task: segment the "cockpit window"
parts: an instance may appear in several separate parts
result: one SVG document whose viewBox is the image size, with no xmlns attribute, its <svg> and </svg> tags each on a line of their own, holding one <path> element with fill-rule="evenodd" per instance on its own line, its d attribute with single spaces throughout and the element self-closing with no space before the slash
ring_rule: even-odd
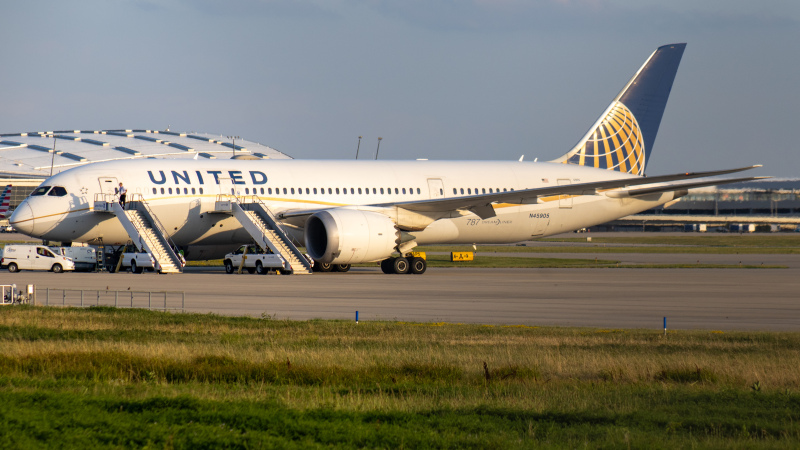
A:
<svg viewBox="0 0 800 450">
<path fill-rule="evenodd" d="M 56 186 L 52 188 L 52 189 L 48 194 L 48 196 L 54 196 L 61 197 L 67 195 L 67 192 L 65 188 L 60 186 Z"/>
<path fill-rule="evenodd" d="M 51 187 L 49 186 L 42 186 L 38 188 L 30 195 L 33 196 L 40 196 L 44 195 L 49 191 Z"/>
</svg>

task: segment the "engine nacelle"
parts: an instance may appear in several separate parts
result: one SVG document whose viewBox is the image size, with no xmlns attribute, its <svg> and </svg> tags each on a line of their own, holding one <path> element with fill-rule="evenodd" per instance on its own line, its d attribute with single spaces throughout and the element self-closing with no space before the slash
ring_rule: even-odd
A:
<svg viewBox="0 0 800 450">
<path fill-rule="evenodd" d="M 317 212 L 308 218 L 305 225 L 305 242 L 308 253 L 315 261 L 337 264 L 347 264 L 376 261 L 389 257 L 394 250 L 400 239 L 400 233 L 391 219 L 382 214 L 373 212 L 342 208 Z"/>
</svg>

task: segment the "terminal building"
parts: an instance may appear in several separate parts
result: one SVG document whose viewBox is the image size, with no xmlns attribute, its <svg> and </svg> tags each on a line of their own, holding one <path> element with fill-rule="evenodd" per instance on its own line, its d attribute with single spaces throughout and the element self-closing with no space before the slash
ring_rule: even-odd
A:
<svg viewBox="0 0 800 450">
<path fill-rule="evenodd" d="M 10 204 L 12 209 L 21 202 L 45 179 L 51 175 L 77 166 L 95 162 L 115 160 L 153 158 L 189 159 L 194 158 L 217 159 L 291 159 L 288 155 L 265 145 L 242 139 L 203 133 L 190 133 L 141 129 L 115 129 L 111 130 L 70 130 L 10 133 L 0 134 L 0 186 L 12 185 Z"/>
</svg>

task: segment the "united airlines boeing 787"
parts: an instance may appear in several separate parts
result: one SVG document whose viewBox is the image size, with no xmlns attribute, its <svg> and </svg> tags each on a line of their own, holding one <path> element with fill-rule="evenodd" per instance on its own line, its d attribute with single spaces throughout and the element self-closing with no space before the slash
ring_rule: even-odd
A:
<svg viewBox="0 0 800 450">
<path fill-rule="evenodd" d="M 685 44 L 675 44 L 659 47 L 629 81 L 576 146 L 560 158 L 549 162 L 452 161 L 184 160 L 152 159 L 101 162 L 74 168 L 50 177 L 17 208 L 9 222 L 22 233 L 48 240 L 86 242 L 120 245 L 132 240 L 145 243 L 147 235 L 136 230 L 151 227 L 192 259 L 211 258 L 252 240 L 277 252 L 289 252 L 279 237 L 302 244 L 319 267 L 381 261 L 385 273 L 424 273 L 426 261 L 409 255 L 414 246 L 425 244 L 484 243 L 511 243 L 587 227 L 646 210 L 681 197 L 689 188 L 751 179 L 706 179 L 755 167 L 707 172 L 645 177 L 645 171 Z M 131 215 L 113 201 L 114 189 L 121 181 L 128 188 L 129 209 L 138 208 L 144 216 Z M 301 266 L 295 261 L 290 264 L 296 272 Z"/>
</svg>

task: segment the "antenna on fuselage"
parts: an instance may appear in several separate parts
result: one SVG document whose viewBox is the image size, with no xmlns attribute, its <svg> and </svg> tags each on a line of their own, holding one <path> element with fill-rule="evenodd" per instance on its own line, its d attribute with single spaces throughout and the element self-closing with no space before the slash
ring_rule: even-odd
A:
<svg viewBox="0 0 800 450">
<path fill-rule="evenodd" d="M 360 136 L 358 137 L 358 141 L 356 157 L 355 159 L 358 159 L 360 147 L 360 143 L 362 138 L 362 136 Z"/>
<path fill-rule="evenodd" d="M 524 154 L 522 155 L 521 156 L 518 161 L 521 162 L 523 161 L 525 155 Z"/>
</svg>

